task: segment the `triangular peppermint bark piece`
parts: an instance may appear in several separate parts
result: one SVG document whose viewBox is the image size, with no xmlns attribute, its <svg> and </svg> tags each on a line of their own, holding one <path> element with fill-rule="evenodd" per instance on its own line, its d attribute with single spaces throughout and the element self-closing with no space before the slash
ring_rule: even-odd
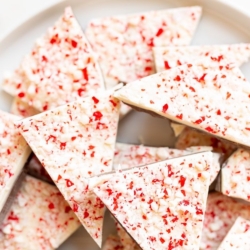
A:
<svg viewBox="0 0 250 250">
<path fill-rule="evenodd" d="M 250 120 L 247 116 L 241 117 L 249 112 L 250 100 L 250 84 L 245 78 L 238 68 L 227 65 L 216 68 L 203 67 L 202 62 L 197 66 L 190 64 L 173 68 L 128 84 L 115 93 L 115 97 L 130 105 L 134 106 L 141 110 L 157 114 L 179 123 L 189 126 L 245 146 L 250 147 L 249 134 L 250 136 Z M 241 102 L 237 102 L 240 98 Z"/>
<path fill-rule="evenodd" d="M 58 248 L 80 225 L 79 221 L 56 187 L 36 179 L 27 175 L 21 185 L 21 186 L 16 198 L 15 198 L 10 210 L 0 228 L 0 248 L 3 249 L 14 250 L 18 249 L 33 250 L 40 250 L 44 249 L 51 250 Z"/>
<path fill-rule="evenodd" d="M 245 219 L 241 217 L 238 217 L 234 224 L 221 244 L 218 249 L 219 250 L 248 250 L 250 245 L 250 221 Z"/>
<path fill-rule="evenodd" d="M 100 89 L 104 89 L 104 84 L 99 67 L 85 36 L 72 11 L 69 6 L 56 23 L 51 27 L 47 31 L 42 37 L 37 40 L 30 53 L 24 58 L 15 74 L 6 79 L 3 84 L 4 90 L 11 94 L 20 98 L 31 105 L 39 111 L 47 110 L 69 102 L 75 101 L 95 92 Z M 21 77 L 23 81 L 19 81 Z"/>
<path fill-rule="evenodd" d="M 22 118 L 0 111 L 0 198 L 0 213 L 8 197 L 12 188 L 13 188 L 14 184 L 22 170 L 31 152 L 29 147 L 24 139 L 21 135 L 18 130 L 14 124 L 14 123 Z"/>
<path fill-rule="evenodd" d="M 11 111 L 10 112 L 15 115 L 17 115 L 21 117 L 29 117 L 38 114 L 39 112 L 27 103 L 21 100 L 21 98 L 15 97 L 11 107 Z"/>
<path fill-rule="evenodd" d="M 201 15 L 201 7 L 191 7 L 171 9 L 142 13 L 101 18 L 92 20 L 89 24 L 86 30 L 86 34 L 94 50 L 97 54 L 107 87 L 109 88 L 120 82 L 130 82 L 151 74 L 155 71 L 154 66 L 153 52 L 152 48 L 156 46 L 179 45 L 188 45 L 191 41 Z"/>
<path fill-rule="evenodd" d="M 246 201 L 250 201 L 250 151 L 248 151 L 243 149 L 239 149 L 231 155 L 225 163 L 221 171 L 221 192 L 226 195 L 229 196 L 246 200 Z"/>
<path fill-rule="evenodd" d="M 22 134 L 63 195 L 86 229 L 95 240 L 99 246 L 101 246 L 102 226 L 103 222 L 104 206 L 100 200 L 88 189 L 88 178 L 103 173 L 111 171 L 119 116 L 119 101 L 106 92 L 84 98 L 80 101 L 71 103 L 23 120 L 19 124 L 19 128 Z"/>
<path fill-rule="evenodd" d="M 204 66 L 217 67 L 222 64 L 229 63 L 235 64 L 239 67 L 244 63 L 248 61 L 250 57 L 250 44 L 246 44 L 242 43 L 242 44 L 221 45 L 203 46 L 175 46 L 162 47 L 154 48 L 154 54 L 156 69 L 157 72 L 159 72 L 170 69 L 177 66 L 184 64 L 192 63 L 198 59 L 203 61 Z M 184 129 L 184 125 L 175 125 L 175 123 L 170 124 L 173 128 L 176 136 Z"/>
<path fill-rule="evenodd" d="M 210 67 L 216 67 L 222 63 L 233 63 L 240 67 L 244 63 L 248 61 L 250 57 L 250 44 L 246 44 L 242 43 L 242 44 L 221 45 L 191 46 L 176 46 L 160 47 L 154 48 L 154 54 L 156 69 L 157 73 L 166 70 L 185 64 L 192 63 L 198 59 L 204 61 L 204 65 L 208 65 Z"/>
<path fill-rule="evenodd" d="M 209 173 L 205 170 L 211 167 L 212 152 L 206 152 L 173 159 L 120 172 L 105 175 L 107 179 L 103 181 L 102 176 L 94 191 L 124 228 L 136 241 L 142 249 L 164 249 L 177 247 L 185 249 L 199 249 L 203 220 L 205 209 L 209 183 Z"/>
<path fill-rule="evenodd" d="M 200 247 L 201 250 L 217 250 L 219 246 L 235 222 L 238 216 L 240 216 L 250 221 L 250 205 L 242 203 L 232 199 L 232 198 L 228 197 L 216 192 L 209 194 L 208 198 L 207 203 L 206 211 L 204 221 L 204 225 L 202 229 L 202 239 Z"/>
<path fill-rule="evenodd" d="M 232 143 L 227 142 L 223 140 L 221 140 L 211 135 L 203 133 L 188 127 L 185 127 L 184 131 L 179 135 L 176 141 L 175 146 L 178 150 L 179 149 L 183 150 L 189 147 L 197 146 L 201 145 L 205 146 L 209 146 L 213 147 L 214 152 L 222 154 L 224 159 L 227 159 L 233 152 L 238 147 Z"/>
<path fill-rule="evenodd" d="M 126 169 L 136 167 L 142 165 L 149 164 L 169 159 L 187 155 L 199 152 L 212 151 L 212 147 L 192 147 L 185 149 L 187 150 L 182 150 L 174 149 L 166 147 L 149 147 L 141 145 L 134 145 L 130 144 L 116 143 L 115 153 L 113 165 L 114 170 Z M 219 162 L 220 154 L 216 153 L 213 153 L 213 163 L 209 169 L 210 177 L 210 184 L 214 181 L 217 176 L 220 169 L 220 164 Z"/>
</svg>

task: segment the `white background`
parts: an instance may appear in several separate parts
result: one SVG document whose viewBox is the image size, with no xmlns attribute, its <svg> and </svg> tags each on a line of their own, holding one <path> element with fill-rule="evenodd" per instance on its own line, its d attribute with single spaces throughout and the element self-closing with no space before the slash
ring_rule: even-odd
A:
<svg viewBox="0 0 250 250">
<path fill-rule="evenodd" d="M 41 11 L 57 3 L 65 1 L 63 0 L 0 0 L 0 41 L 9 33 L 15 28 L 23 22 L 28 19 L 32 16 Z M 250 15 L 250 0 L 217 0 L 220 1 L 226 2 L 237 8 Z M 210 0 L 203 0 L 208 1 Z"/>
</svg>

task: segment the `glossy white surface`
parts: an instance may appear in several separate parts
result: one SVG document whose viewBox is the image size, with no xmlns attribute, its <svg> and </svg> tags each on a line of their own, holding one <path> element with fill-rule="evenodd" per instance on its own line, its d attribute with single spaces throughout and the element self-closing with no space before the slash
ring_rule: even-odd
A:
<svg viewBox="0 0 250 250">
<path fill-rule="evenodd" d="M 32 18 L 30 21 L 23 24 L 17 29 L 0 42 L 0 82 L 5 70 L 11 70 L 17 67 L 22 57 L 31 47 L 35 38 L 41 35 L 46 29 L 50 25 L 59 17 L 65 6 L 71 5 L 77 17 L 83 28 L 86 27 L 87 22 L 90 18 L 117 14 L 147 11 L 147 10 L 186 6 L 196 4 L 204 6 L 204 13 L 202 19 L 192 43 L 197 45 L 204 44 L 217 44 L 243 42 L 250 42 L 249 17 L 226 5 L 221 2 L 229 2 L 233 4 L 232 0 L 215 1 L 189 0 L 139 0 L 135 1 L 131 0 L 69 0 L 48 9 Z M 168 121 L 163 119 L 155 118 L 143 113 L 131 112 L 120 124 L 118 135 L 118 141 L 132 143 L 142 143 L 153 146 L 172 146 L 174 142 L 173 134 L 169 127 Z M 20 6 L 14 7 L 17 0 L 0 0 L 1 4 L 0 15 L 0 22 L 1 38 L 24 20 L 27 20 L 28 16 L 33 15 L 28 11 L 21 12 L 27 4 L 32 8 L 34 14 L 47 7 L 41 3 L 43 2 L 49 6 L 59 0 L 39 0 L 31 2 L 30 0 L 22 0 Z M 80 229 L 58 249 L 63 250 L 78 250 L 82 249 L 97 250 L 97 246 L 83 229 Z M 0 92 L 0 108 L 4 110 L 9 110 L 11 99 L 7 94 Z M 250 4 L 249 0 L 237 0 L 237 7 L 248 11 L 250 17 Z M 114 230 L 112 221 L 107 213 L 107 219 L 105 222 L 105 235 Z M 250 62 L 242 67 L 244 73 L 250 80 Z M 11 19 L 6 11 L 11 7 L 13 11 Z M 9 28 L 5 29 L 5 24 L 11 21 Z M 246 5 L 240 5 L 240 2 L 245 2 Z M 12 2 L 13 5 L 8 5 Z"/>
</svg>

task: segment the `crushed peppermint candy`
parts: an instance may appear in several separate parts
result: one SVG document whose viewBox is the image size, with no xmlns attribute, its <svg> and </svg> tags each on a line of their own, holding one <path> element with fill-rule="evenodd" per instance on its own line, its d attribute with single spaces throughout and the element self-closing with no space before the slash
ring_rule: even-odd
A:
<svg viewBox="0 0 250 250">
<path fill-rule="evenodd" d="M 248 201 L 250 201 L 250 151 L 248 151 L 243 149 L 239 149 L 233 153 L 228 159 L 223 166 L 221 172 L 221 192 L 225 195 L 236 198 L 239 198 Z"/>
<path fill-rule="evenodd" d="M 106 17 L 90 21 L 86 30 L 86 35 L 98 57 L 99 62 L 103 73 L 107 89 L 121 82 L 130 82 L 149 75 L 155 72 L 153 53 L 152 48 L 156 46 L 179 45 L 188 45 L 191 41 L 193 35 L 199 22 L 202 10 L 201 7 L 193 6 L 194 7 L 179 8 L 156 11 L 121 16 Z"/>
<path fill-rule="evenodd" d="M 194 153 L 208 151 L 212 151 L 212 147 L 206 147 L 200 146 L 187 148 L 186 150 L 182 150 L 174 149 L 166 147 L 149 147 L 141 145 L 134 145 L 130 144 L 116 143 L 113 167 L 114 170 L 120 170 L 127 169 L 142 165 L 154 163 L 160 161 L 187 155 Z M 208 170 L 210 174 L 210 185 L 214 181 L 217 176 L 220 169 L 220 164 L 219 162 L 220 154 L 216 153 L 213 153 L 213 164 L 211 164 L 211 168 Z"/>
<path fill-rule="evenodd" d="M 29 147 L 26 142 L 17 129 L 14 124 L 16 121 L 20 120 L 20 117 L 7 113 L 0 111 L 0 170 L 0 211 L 1 211 L 7 199 L 14 184 L 22 170 L 31 152 Z"/>
<path fill-rule="evenodd" d="M 25 56 L 17 71 L 24 79 L 25 84 L 20 83 L 15 74 L 3 82 L 3 87 L 5 91 L 19 98 L 40 111 L 45 111 L 63 104 L 78 100 L 85 96 L 95 93 L 98 90 L 104 90 L 104 84 L 100 70 L 95 57 L 87 40 L 70 7 L 67 7 L 64 13 L 53 26 L 49 28 L 45 35 L 38 39 L 29 54 Z M 22 88 L 22 92 L 18 91 Z M 12 90 L 18 88 L 16 91 Z"/>
<path fill-rule="evenodd" d="M 250 59 L 250 44 L 241 43 L 239 44 L 222 45 L 218 45 L 186 46 L 176 46 L 160 47 L 154 48 L 154 55 L 155 61 L 156 71 L 159 72 L 173 68 L 184 64 L 193 63 L 198 58 L 203 61 L 204 66 L 215 67 L 221 64 L 230 63 L 234 63 L 239 67 Z"/>
<path fill-rule="evenodd" d="M 119 237 L 117 236 L 110 235 L 106 240 L 103 247 L 102 246 L 102 250 L 124 250 L 123 246 L 120 241 Z"/>
<path fill-rule="evenodd" d="M 208 197 L 203 229 L 202 230 L 202 238 L 200 248 L 200 250 L 217 250 L 219 246 L 235 222 L 238 216 L 240 216 L 250 221 L 250 205 L 239 202 L 231 198 L 216 192 L 208 194 Z"/>
<path fill-rule="evenodd" d="M 202 145 L 205 146 L 210 146 L 213 148 L 213 152 L 216 152 L 222 154 L 226 160 L 233 152 L 237 147 L 233 144 L 219 139 L 208 134 L 203 133 L 188 127 L 185 127 L 184 131 L 179 135 L 176 141 L 175 146 L 178 150 L 179 149 L 183 150 L 189 147 Z"/>
<path fill-rule="evenodd" d="M 142 249 L 165 249 L 170 248 L 195 249 L 199 249 L 203 220 L 204 216 L 209 183 L 209 174 L 205 171 L 210 167 L 212 160 L 212 152 L 200 153 L 165 161 L 159 162 L 153 164 L 124 171 L 104 175 L 106 179 L 100 181 L 94 189 L 94 191 L 124 228 L 136 241 Z"/>
<path fill-rule="evenodd" d="M 248 250 L 250 245 L 250 221 L 240 217 L 238 217 L 234 224 L 221 244 L 217 250 L 243 250 Z"/>
<path fill-rule="evenodd" d="M 152 75 L 128 84 L 119 90 L 115 92 L 114 96 L 127 104 L 134 106 L 144 111 L 155 113 L 174 121 L 203 131 L 210 134 L 250 148 L 250 143 L 249 139 L 250 133 L 250 118 L 244 114 L 249 113 L 250 105 L 250 85 L 237 67 L 230 67 L 228 64 L 217 68 L 204 68 L 201 64 L 196 66 L 188 64 Z M 237 102 L 240 98 L 241 102 Z"/>
<path fill-rule="evenodd" d="M 27 117 L 29 117 L 38 114 L 39 112 L 31 106 L 22 100 L 21 98 L 15 97 L 13 102 L 11 108 L 10 112 L 15 115 L 26 118 Z"/>
<path fill-rule="evenodd" d="M 68 104 L 20 121 L 18 127 L 22 134 L 29 144 L 39 160 L 45 168 L 83 225 L 99 246 L 101 246 L 103 217 L 105 206 L 96 195 L 89 190 L 88 183 L 88 178 L 100 174 L 111 171 L 119 116 L 119 101 L 111 96 L 109 92 L 104 92 L 96 95 L 87 97 L 79 101 Z"/>
<path fill-rule="evenodd" d="M 60 246 L 80 225 L 79 221 L 59 191 L 56 187 L 29 176 L 26 176 L 6 218 L 0 227 L 0 249 L 17 250 L 17 249 L 34 250 L 52 250 Z"/>
</svg>

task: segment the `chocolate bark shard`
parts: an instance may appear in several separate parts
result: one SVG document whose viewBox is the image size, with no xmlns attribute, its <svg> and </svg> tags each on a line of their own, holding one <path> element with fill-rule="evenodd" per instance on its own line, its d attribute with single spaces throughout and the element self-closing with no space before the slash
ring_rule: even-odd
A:
<svg viewBox="0 0 250 250">
<path fill-rule="evenodd" d="M 199 22 L 201 14 L 201 7 L 195 6 L 193 7 L 179 8 L 148 12 L 128 15 L 124 15 L 95 19 L 90 22 L 86 30 L 86 34 L 94 50 L 97 54 L 105 80 L 107 89 L 113 86 L 120 82 L 129 82 L 151 74 L 155 72 L 153 54 L 152 48 L 156 46 L 179 45 L 188 45 L 191 41 L 193 35 Z"/>
<path fill-rule="evenodd" d="M 202 250 L 208 249 L 211 250 L 217 250 L 219 246 L 235 222 L 238 216 L 240 216 L 250 221 L 250 205 L 239 202 L 229 197 L 225 196 L 220 193 L 214 192 L 215 193 L 210 193 L 208 197 L 203 229 L 202 230 L 202 238 L 200 248 Z"/>
<path fill-rule="evenodd" d="M 17 71 L 3 82 L 3 86 L 4 90 L 13 95 L 18 97 L 38 110 L 43 111 L 74 101 L 78 100 L 87 95 L 95 93 L 97 90 L 104 89 L 104 84 L 100 70 L 95 57 L 87 40 L 70 7 L 68 7 L 56 23 L 40 38 L 36 42 L 31 51 L 23 60 Z"/>
<path fill-rule="evenodd" d="M 185 247 L 182 249 L 199 249 L 203 217 L 205 212 L 206 201 L 209 183 L 209 175 L 205 170 L 210 167 L 212 159 L 212 152 L 206 152 L 173 159 L 120 172 L 105 175 L 96 180 L 97 185 L 93 190 L 105 204 L 115 217 L 143 249 L 165 249 L 168 247 Z"/>
<path fill-rule="evenodd" d="M 233 153 L 227 160 L 223 166 L 222 170 L 221 171 L 221 192 L 225 195 L 230 196 L 235 198 L 239 198 L 248 201 L 250 201 L 250 189 L 249 191 L 250 185 L 249 183 L 250 179 L 250 152 L 246 150 L 242 149 L 239 149 Z"/>
<path fill-rule="evenodd" d="M 14 123 L 22 118 L 0 111 L 0 163 L 1 161 L 0 168 L 0 211 L 1 211 L 7 199 L 14 184 L 22 170 L 31 152 L 29 147 L 22 136 L 20 134 Z"/>
<path fill-rule="evenodd" d="M 88 178 L 95 175 L 111 171 L 116 137 L 120 106 L 119 101 L 111 96 L 111 92 L 98 93 L 94 96 L 85 97 L 80 101 L 71 103 L 23 120 L 19 124 L 19 129 L 33 150 L 36 155 L 76 214 L 81 222 L 100 247 L 101 245 L 102 228 L 104 211 L 104 205 L 96 195 L 89 189 L 88 182 Z"/>
<path fill-rule="evenodd" d="M 250 221 L 240 217 L 238 217 L 234 224 L 226 236 L 223 241 L 220 245 L 218 249 L 219 250 L 234 250 L 238 249 L 243 250 L 247 250 L 249 249 L 250 239 Z"/>
<path fill-rule="evenodd" d="M 114 96 L 128 104 L 139 107 L 141 109 L 152 112 L 180 123 L 203 131 L 218 137 L 237 143 L 246 147 L 250 147 L 248 138 L 250 133 L 249 123 L 250 119 L 247 117 L 242 118 L 243 114 L 247 113 L 250 105 L 250 85 L 246 80 L 239 69 L 235 67 L 227 65 L 216 68 L 203 68 L 202 62 L 198 62 L 198 66 L 189 65 L 185 65 L 147 77 L 129 84 L 116 92 Z M 240 98 L 242 102 L 236 102 Z"/>
<path fill-rule="evenodd" d="M 3 249 L 13 250 L 18 249 L 35 250 L 40 250 L 45 249 L 52 250 L 56 248 L 72 234 L 80 225 L 80 224 L 73 212 L 56 187 L 43 182 L 29 176 L 26 176 L 6 218 L 0 228 L 0 248 Z"/>
</svg>

